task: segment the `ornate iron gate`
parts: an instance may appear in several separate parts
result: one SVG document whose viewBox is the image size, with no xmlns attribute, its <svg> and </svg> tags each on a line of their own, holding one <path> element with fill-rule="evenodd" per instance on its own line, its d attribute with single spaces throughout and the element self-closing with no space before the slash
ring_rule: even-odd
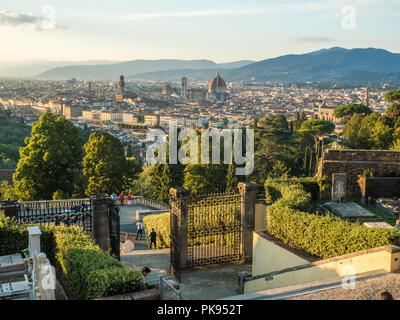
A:
<svg viewBox="0 0 400 320">
<path fill-rule="evenodd" d="M 238 193 L 222 193 L 199 195 L 191 195 L 184 189 L 172 189 L 170 200 L 171 209 L 170 220 L 170 270 L 180 282 L 181 280 L 181 271 L 184 269 L 208 265 L 224 263 L 242 262 L 244 259 L 242 239 L 242 226 L 241 222 L 242 196 Z"/>
<path fill-rule="evenodd" d="M 188 204 L 188 218 L 187 229 L 188 237 L 187 268 L 193 267 L 224 263 L 238 262 L 243 260 L 243 254 L 241 238 L 241 233 L 242 229 L 241 222 L 241 195 L 236 193 L 217 193 L 219 194 L 196 195 L 190 196 Z"/>
</svg>

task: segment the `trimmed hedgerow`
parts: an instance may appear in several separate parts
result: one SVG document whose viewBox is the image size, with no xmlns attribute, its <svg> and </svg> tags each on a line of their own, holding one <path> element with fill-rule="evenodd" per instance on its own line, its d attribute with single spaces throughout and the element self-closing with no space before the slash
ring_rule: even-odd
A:
<svg viewBox="0 0 400 320">
<path fill-rule="evenodd" d="M 49 259 L 56 267 L 58 274 L 72 299 L 87 299 L 104 297 L 110 294 L 119 294 L 141 290 L 145 287 L 144 282 L 142 277 L 138 277 L 138 271 L 125 269 L 120 261 L 113 258 L 107 253 L 103 251 L 83 229 L 76 227 L 56 226 L 58 227 L 39 226 L 42 232 L 41 239 L 42 251 L 45 252 Z M 8 218 L 3 215 L 0 218 L 0 255 L 12 254 L 24 251 L 28 246 L 28 238 L 27 225 L 20 225 L 13 219 Z M 101 289 L 96 278 L 97 273 L 101 275 L 103 283 Z"/>
<path fill-rule="evenodd" d="M 359 251 L 392 244 L 400 245 L 400 233 L 396 230 L 392 229 L 370 228 L 364 226 L 357 222 L 344 221 L 337 217 L 325 217 L 302 211 L 307 205 L 305 200 L 310 196 L 298 185 L 290 187 L 285 183 L 280 186 L 274 185 L 281 194 L 283 196 L 268 207 L 267 222 L 267 230 L 269 234 L 283 241 L 290 246 L 304 251 L 310 254 L 323 258 L 329 258 Z"/>
<path fill-rule="evenodd" d="M 7 255 L 17 253 L 21 253 L 28 248 L 28 236 L 27 225 L 22 226 L 17 223 L 15 219 L 6 218 L 4 214 L 0 214 L 0 255 Z M 53 230 L 51 227 L 44 226 L 40 226 L 41 233 L 41 247 L 44 252 L 46 252 L 48 258 L 54 265 L 55 259 L 55 255 L 56 247 Z"/>
<path fill-rule="evenodd" d="M 141 273 L 137 270 L 115 267 L 111 268 L 99 270 L 91 272 L 87 278 L 87 281 L 89 285 L 88 294 L 88 298 L 92 299 L 123 294 L 139 290 L 145 290 L 145 285 Z"/>
<path fill-rule="evenodd" d="M 144 282 L 142 277 L 138 278 L 136 272 L 124 268 L 121 262 L 113 258 L 107 253 L 103 251 L 94 242 L 90 236 L 77 227 L 64 227 L 55 231 L 55 237 L 57 245 L 57 257 L 64 275 L 70 294 L 76 299 L 88 299 L 105 297 L 111 294 L 113 295 L 142 290 L 144 287 Z M 96 275 L 101 275 L 103 283 L 101 287 L 96 279 Z"/>
<path fill-rule="evenodd" d="M 167 213 L 150 215 L 143 217 L 143 223 L 144 227 L 148 244 L 150 245 L 149 235 L 153 227 L 157 235 L 157 249 L 166 248 L 170 248 L 170 214 L 168 211 Z"/>
</svg>

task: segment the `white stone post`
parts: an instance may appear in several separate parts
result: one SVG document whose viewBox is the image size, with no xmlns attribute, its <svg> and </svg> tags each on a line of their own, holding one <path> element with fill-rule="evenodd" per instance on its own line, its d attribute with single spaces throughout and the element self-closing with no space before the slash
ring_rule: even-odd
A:
<svg viewBox="0 0 400 320">
<path fill-rule="evenodd" d="M 40 238 L 41 232 L 39 228 L 40 227 L 35 226 L 33 227 L 27 227 L 28 232 L 29 236 L 29 244 L 28 248 L 29 252 L 29 257 L 32 258 L 39 253 L 40 253 L 41 249 L 40 244 Z"/>
</svg>

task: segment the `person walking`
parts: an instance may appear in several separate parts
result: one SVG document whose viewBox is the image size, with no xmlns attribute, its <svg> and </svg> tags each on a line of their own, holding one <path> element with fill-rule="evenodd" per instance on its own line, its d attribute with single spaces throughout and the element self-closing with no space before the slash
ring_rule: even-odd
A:
<svg viewBox="0 0 400 320">
<path fill-rule="evenodd" d="M 152 245 L 154 244 L 154 248 L 156 251 L 156 241 L 157 235 L 155 231 L 154 232 L 154 228 L 152 228 L 152 230 L 150 234 L 149 233 L 150 245 L 150 250 L 152 249 Z"/>
<path fill-rule="evenodd" d="M 135 241 L 136 240 L 137 240 L 139 236 L 140 233 L 140 239 L 142 239 L 143 231 L 143 223 L 140 219 L 137 223 L 137 233 Z"/>
</svg>

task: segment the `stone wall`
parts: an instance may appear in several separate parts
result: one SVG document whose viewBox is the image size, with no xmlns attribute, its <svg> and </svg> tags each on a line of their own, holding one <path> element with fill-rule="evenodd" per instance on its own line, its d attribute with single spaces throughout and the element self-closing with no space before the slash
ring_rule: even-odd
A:
<svg viewBox="0 0 400 320">
<path fill-rule="evenodd" d="M 400 197 L 400 177 L 385 177 L 367 178 L 363 177 L 363 183 L 362 196 L 366 198 L 370 196 L 373 198 L 383 197 L 384 198 Z"/>
<path fill-rule="evenodd" d="M 361 194 L 361 190 L 358 184 L 359 175 L 366 169 L 372 169 L 377 176 L 386 176 L 396 172 L 400 173 L 400 151 L 355 150 L 328 150 L 324 150 L 323 158 L 319 167 L 318 176 L 328 176 L 328 183 L 332 184 L 332 174 L 337 173 L 347 173 L 347 195 L 357 195 Z M 330 190 L 327 190 L 325 196 L 330 194 Z"/>
</svg>

